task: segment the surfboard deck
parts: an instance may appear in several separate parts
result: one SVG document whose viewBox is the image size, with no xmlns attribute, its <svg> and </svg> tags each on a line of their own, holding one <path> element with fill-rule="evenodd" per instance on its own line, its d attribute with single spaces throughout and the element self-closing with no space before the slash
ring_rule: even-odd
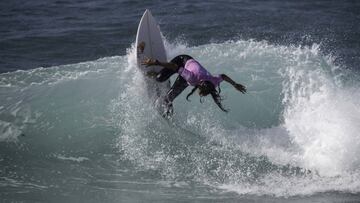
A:
<svg viewBox="0 0 360 203">
<path fill-rule="evenodd" d="M 161 102 L 163 97 L 164 97 L 170 88 L 170 80 L 161 83 L 156 81 L 154 77 L 158 73 L 164 68 L 160 66 L 151 66 L 147 67 L 141 64 L 146 58 L 156 59 L 160 61 L 167 61 L 167 58 L 163 40 L 161 34 L 159 26 L 149 10 L 146 9 L 139 23 L 136 38 L 136 48 L 137 66 L 142 72 L 144 74 L 145 82 L 147 89 L 148 95 L 160 113 L 164 111 L 163 103 Z"/>
</svg>

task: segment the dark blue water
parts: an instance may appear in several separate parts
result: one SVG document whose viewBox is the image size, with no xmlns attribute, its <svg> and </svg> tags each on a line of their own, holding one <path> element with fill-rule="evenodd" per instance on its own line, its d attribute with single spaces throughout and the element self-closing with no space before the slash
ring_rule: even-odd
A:
<svg viewBox="0 0 360 203">
<path fill-rule="evenodd" d="M 357 69 L 360 61 L 360 3 L 356 1 L 273 1 L 167 1 L 79 1 L 55 0 L 43 1 L 39 0 L 29 1 L 1 1 L 0 6 L 0 72 L 6 72 L 21 69 L 28 69 L 87 61 L 109 56 L 124 55 L 130 44 L 134 42 L 138 21 L 145 9 L 149 8 L 156 17 L 166 38 L 170 41 L 179 40 L 186 42 L 189 46 L 206 44 L 210 42 L 221 42 L 229 40 L 246 39 L 266 40 L 272 43 L 281 44 L 310 45 L 314 43 L 321 44 L 321 51 L 325 53 L 332 53 L 338 63 L 352 69 Z"/>
<path fill-rule="evenodd" d="M 36 1 L 0 1 L 0 202 L 360 202 L 360 102 L 360 78 L 359 74 L 360 50 L 360 3 L 356 1 L 171 1 L 93 1 L 40 0 Z M 134 44 L 138 23 L 145 9 L 149 9 L 160 25 L 169 59 L 178 54 L 186 53 L 197 59 L 212 73 L 225 73 L 248 88 L 248 94 L 238 94 L 229 84 L 222 84 L 223 105 L 231 110 L 228 114 L 221 112 L 208 97 L 202 105 L 195 93 L 189 103 L 185 99 L 188 89 L 174 101 L 175 112 L 172 121 L 166 121 L 157 113 L 147 95 L 143 76 L 137 68 Z"/>
</svg>

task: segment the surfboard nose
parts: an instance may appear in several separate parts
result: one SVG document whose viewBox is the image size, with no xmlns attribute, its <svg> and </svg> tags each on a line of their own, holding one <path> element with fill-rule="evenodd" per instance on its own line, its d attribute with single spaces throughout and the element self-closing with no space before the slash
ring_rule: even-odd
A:
<svg viewBox="0 0 360 203">
<path fill-rule="evenodd" d="M 148 9 L 146 9 L 143 15 L 143 16 L 147 15 L 152 16 L 151 11 Z"/>
</svg>

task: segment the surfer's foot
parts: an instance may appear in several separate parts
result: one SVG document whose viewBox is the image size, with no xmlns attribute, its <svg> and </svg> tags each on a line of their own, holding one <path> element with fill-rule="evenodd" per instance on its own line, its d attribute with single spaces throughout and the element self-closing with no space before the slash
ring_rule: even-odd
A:
<svg viewBox="0 0 360 203">
<path fill-rule="evenodd" d="M 154 105 L 157 110 L 161 116 L 165 118 L 166 119 L 170 119 L 172 117 L 174 110 L 173 111 L 173 106 L 172 102 L 168 101 L 169 100 L 162 98 L 164 97 L 159 97 L 159 98 L 155 100 Z"/>
<path fill-rule="evenodd" d="M 163 117 L 168 119 L 172 117 L 174 111 L 173 110 L 173 104 L 170 102 L 165 100 L 164 106 L 164 110 Z"/>
</svg>

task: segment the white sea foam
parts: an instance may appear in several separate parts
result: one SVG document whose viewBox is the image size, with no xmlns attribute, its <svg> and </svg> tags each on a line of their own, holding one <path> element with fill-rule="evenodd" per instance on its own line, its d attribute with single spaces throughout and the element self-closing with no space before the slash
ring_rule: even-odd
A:
<svg viewBox="0 0 360 203">
<path fill-rule="evenodd" d="M 359 103 L 357 99 L 360 95 L 357 87 L 347 87 L 338 79 L 343 79 L 338 67 L 333 64 L 331 57 L 322 55 L 317 44 L 310 47 L 282 46 L 269 45 L 266 41 L 231 41 L 219 44 L 211 44 L 188 48 L 183 45 L 165 44 L 172 56 L 184 53 L 192 55 L 213 73 L 225 73 L 248 87 L 248 94 L 243 95 L 237 94 L 231 86 L 223 84 L 223 93 L 227 98 L 223 103 L 232 110 L 229 114 L 221 113 L 209 98 L 202 106 L 194 99 L 191 103 L 185 102 L 183 93 L 175 102 L 175 109 L 180 125 L 201 136 L 203 146 L 188 146 L 194 150 L 189 154 L 180 150 L 180 154 L 170 156 L 161 147 L 151 151 L 152 136 L 162 137 L 162 129 L 171 134 L 177 132 L 157 126 L 155 134 L 145 132 L 137 126 L 155 125 L 152 118 L 137 112 L 135 118 L 129 115 L 131 123 L 125 122 L 119 125 L 124 133 L 119 141 L 119 146 L 131 160 L 145 168 L 161 170 L 166 178 L 177 179 L 183 175 L 179 163 L 180 157 L 187 157 L 189 174 L 193 179 L 243 194 L 265 194 L 279 196 L 308 195 L 315 193 L 337 190 L 351 192 L 359 192 L 359 174 L 356 169 L 360 163 L 357 157 L 359 146 Z M 246 153 L 251 157 L 266 157 L 247 166 L 236 166 L 237 161 L 245 159 L 238 151 Z M 270 161 L 269 169 L 254 182 L 247 180 L 258 176 L 256 164 L 266 164 L 266 158 Z M 131 84 L 122 97 L 139 97 Z M 137 102 L 128 102 L 125 108 L 137 108 Z M 284 175 L 282 170 L 299 171 L 291 175 Z M 211 173 L 206 172 L 212 163 L 216 166 Z M 203 147 L 211 151 L 205 152 L 197 149 Z M 171 137 L 181 136 L 186 137 L 190 135 L 172 135 Z M 225 183 L 221 177 L 227 177 Z M 185 116 L 186 122 L 181 124 Z M 271 167 L 279 168 L 272 171 Z M 133 84 L 139 83 L 134 79 Z M 139 119 L 144 116 L 147 120 Z M 272 189 L 276 186 L 277 190 Z"/>
<path fill-rule="evenodd" d="M 27 71 L 20 71 L 0 75 L 0 89 L 2 97 L 0 111 L 0 141 L 11 140 L 17 141 L 19 135 L 25 132 L 28 144 L 41 151 L 42 146 L 63 150 L 61 146 L 72 146 L 74 140 L 86 139 L 86 143 L 99 139 L 111 129 L 119 136 L 115 144 L 121 153 L 120 158 L 136 165 L 135 170 L 155 172 L 161 180 L 188 184 L 194 182 L 244 194 L 285 196 L 310 195 L 314 193 L 331 191 L 360 192 L 359 184 L 359 140 L 360 102 L 356 99 L 360 97 L 359 84 L 356 79 L 350 85 L 344 82 L 348 77 L 341 68 L 335 66 L 331 57 L 322 55 L 318 45 L 304 47 L 272 45 L 264 41 L 241 40 L 191 47 L 181 44 L 165 43 L 169 58 L 182 53 L 192 55 L 214 74 L 225 73 L 237 81 L 246 85 L 249 93 L 242 95 L 227 83 L 222 83 L 223 104 L 231 110 L 228 114 L 221 112 L 210 98 L 206 98 L 204 103 L 200 104 L 197 94 L 190 96 L 191 102 L 185 101 L 185 96 L 191 90 L 187 90 L 174 101 L 175 115 L 171 122 L 165 121 L 152 107 L 151 101 L 146 96 L 146 90 L 143 76 L 136 68 L 136 59 L 133 45 L 125 56 L 111 57 L 95 61 L 50 68 L 43 68 Z M 56 154 L 57 158 L 64 161 L 83 162 L 90 158 Z"/>
<path fill-rule="evenodd" d="M 78 162 L 79 163 L 84 161 L 88 161 L 90 159 L 86 157 L 77 157 L 67 156 L 59 154 L 58 154 L 56 155 L 55 156 L 55 157 L 61 160 L 70 161 Z"/>
</svg>

